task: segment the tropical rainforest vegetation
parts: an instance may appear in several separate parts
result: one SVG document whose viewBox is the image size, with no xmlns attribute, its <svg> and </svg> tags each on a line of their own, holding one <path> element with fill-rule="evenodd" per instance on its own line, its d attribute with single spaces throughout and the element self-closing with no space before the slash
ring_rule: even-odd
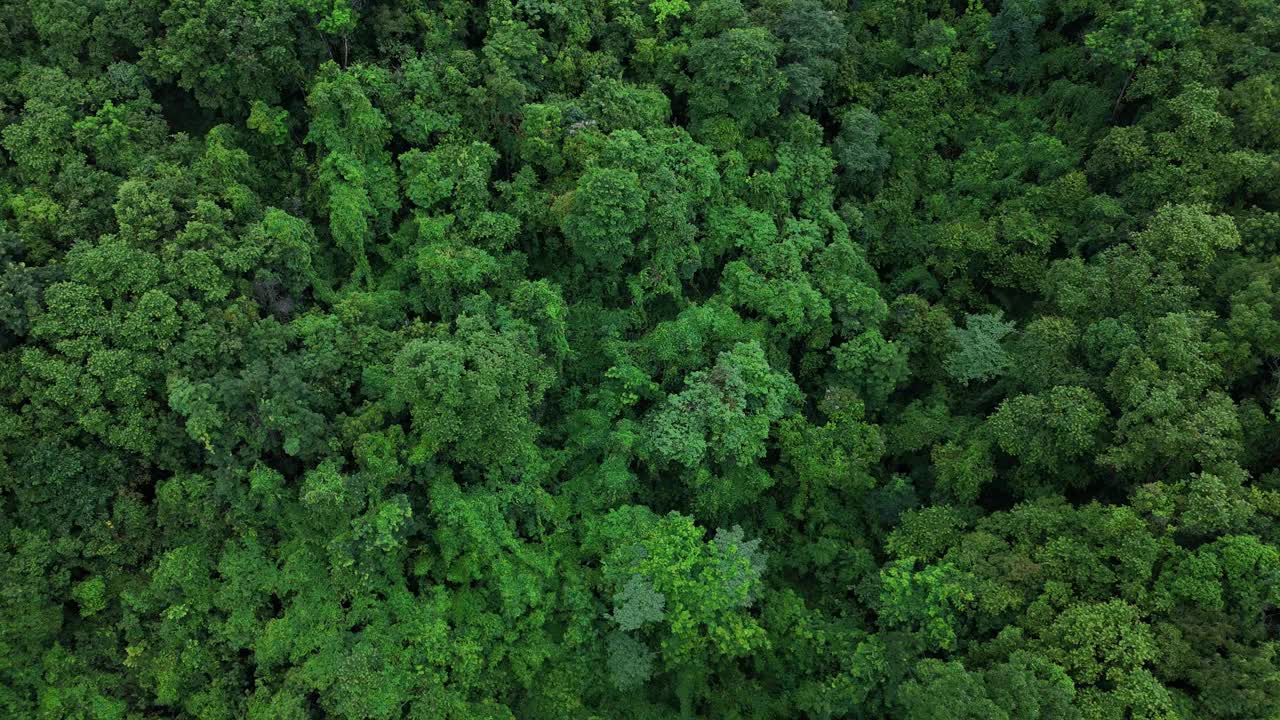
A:
<svg viewBox="0 0 1280 720">
<path fill-rule="evenodd" d="M 912 720 L 1274 720 L 1280 708 L 1280 4 L 1265 0 L 0 0 L 0 716 L 97 720 L 904 718 Z"/>
</svg>

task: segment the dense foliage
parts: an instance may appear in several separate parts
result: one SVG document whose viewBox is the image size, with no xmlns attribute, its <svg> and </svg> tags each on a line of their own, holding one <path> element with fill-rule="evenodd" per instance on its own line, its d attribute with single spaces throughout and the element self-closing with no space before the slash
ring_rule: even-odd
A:
<svg viewBox="0 0 1280 720">
<path fill-rule="evenodd" d="M 97 720 L 864 718 L 1039 720 L 1263 720 L 1280 716 L 1280 13 L 1276 0 L 48 0 L 0 0 L 0 716 Z"/>
</svg>

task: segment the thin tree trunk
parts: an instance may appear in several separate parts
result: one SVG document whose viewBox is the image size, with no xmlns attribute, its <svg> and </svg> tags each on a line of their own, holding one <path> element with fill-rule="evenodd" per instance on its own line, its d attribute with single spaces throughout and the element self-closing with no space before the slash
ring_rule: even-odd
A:
<svg viewBox="0 0 1280 720">
<path fill-rule="evenodd" d="M 1133 71 L 1130 72 L 1114 105 L 1111 117 L 1113 121 L 1124 98 L 1128 88 L 1132 80 L 1136 73 L 1137 68 L 1135 67 Z"/>
</svg>

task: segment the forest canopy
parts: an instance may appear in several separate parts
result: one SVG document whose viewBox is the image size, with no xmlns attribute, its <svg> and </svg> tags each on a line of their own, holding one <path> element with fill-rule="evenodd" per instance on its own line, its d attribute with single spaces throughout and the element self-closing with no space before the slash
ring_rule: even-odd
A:
<svg viewBox="0 0 1280 720">
<path fill-rule="evenodd" d="M 1280 4 L 1254 0 L 0 0 L 0 717 L 39 720 L 653 720 L 674 719 L 1273 720 L 1280 708 Z"/>
</svg>

